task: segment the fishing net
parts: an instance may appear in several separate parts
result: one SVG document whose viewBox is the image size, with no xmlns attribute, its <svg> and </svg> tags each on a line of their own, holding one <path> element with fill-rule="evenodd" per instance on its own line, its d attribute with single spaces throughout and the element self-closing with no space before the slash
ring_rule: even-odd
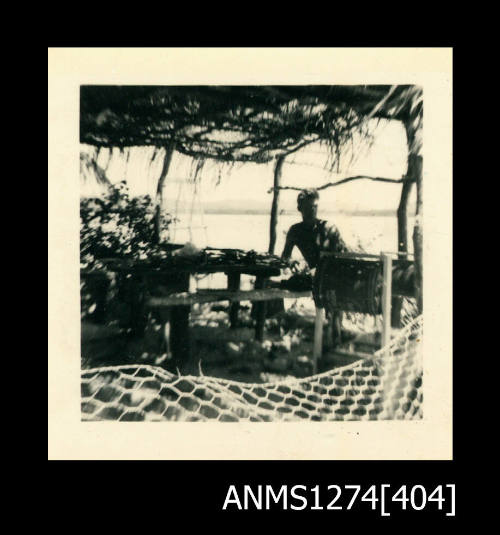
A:
<svg viewBox="0 0 500 535">
<path fill-rule="evenodd" d="M 295 378 L 265 383 L 246 383 L 205 376 L 181 376 L 170 373 L 159 367 L 143 365 L 105 367 L 81 371 L 82 421 L 108 420 L 129 421 L 300 421 L 414 419 L 422 418 L 423 389 L 422 384 L 422 316 L 418 316 L 393 338 L 389 344 L 375 353 L 372 358 L 360 360 L 352 364 L 307 378 Z"/>
</svg>

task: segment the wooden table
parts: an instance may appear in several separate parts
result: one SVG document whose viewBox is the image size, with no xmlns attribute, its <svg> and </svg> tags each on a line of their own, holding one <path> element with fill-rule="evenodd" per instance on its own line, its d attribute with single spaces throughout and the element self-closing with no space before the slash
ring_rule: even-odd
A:
<svg viewBox="0 0 500 535">
<path fill-rule="evenodd" d="M 191 304 L 205 302 L 227 300 L 231 302 L 229 312 L 230 328 L 235 329 L 238 325 L 238 318 L 239 302 L 248 298 L 240 292 L 241 275 L 255 276 L 255 290 L 261 290 L 265 288 L 266 282 L 269 277 L 280 275 L 281 270 L 274 267 L 231 263 L 231 264 L 219 264 L 215 266 L 182 266 L 171 270 L 167 269 L 145 274 L 150 281 L 154 280 L 153 284 L 149 286 L 149 294 L 146 300 L 147 307 L 183 307 L 175 312 L 175 318 L 179 314 L 189 317 L 189 308 Z M 189 293 L 191 277 L 195 275 L 223 273 L 227 276 L 227 288 L 213 291 L 208 290 Z M 266 310 L 265 301 L 257 299 L 256 339 L 262 340 Z M 163 292 L 170 295 L 154 296 L 154 287 L 162 286 Z M 179 294 L 186 294 L 179 299 Z M 234 295 L 242 297 L 236 299 Z M 183 324 L 187 320 L 182 320 Z"/>
<path fill-rule="evenodd" d="M 147 309 L 165 309 L 169 310 L 170 338 L 169 343 L 173 358 L 174 366 L 181 368 L 180 364 L 187 362 L 190 358 L 191 346 L 189 331 L 189 317 L 192 304 L 222 301 L 229 301 L 230 328 L 235 329 L 238 324 L 239 301 L 250 300 L 256 304 L 255 338 L 261 342 L 264 337 L 264 329 L 266 314 L 266 302 L 274 299 L 310 296 L 312 292 L 294 292 L 266 287 L 269 277 L 281 275 L 281 268 L 265 265 L 238 263 L 208 265 L 180 265 L 155 269 L 135 265 L 129 266 L 118 263 L 106 266 L 112 271 L 130 274 L 131 278 L 130 285 L 137 294 L 136 307 L 133 312 L 138 325 L 142 325 L 140 318 L 146 316 Z M 190 292 L 190 280 L 193 275 L 223 273 L 227 276 L 227 287 L 222 289 Z M 256 276 L 254 290 L 240 291 L 241 275 Z"/>
</svg>

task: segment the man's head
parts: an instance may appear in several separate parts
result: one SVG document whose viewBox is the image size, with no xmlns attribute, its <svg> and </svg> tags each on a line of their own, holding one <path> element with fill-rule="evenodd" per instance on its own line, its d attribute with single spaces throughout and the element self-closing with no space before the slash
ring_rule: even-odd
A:
<svg viewBox="0 0 500 535">
<path fill-rule="evenodd" d="M 312 189 L 305 189 L 300 192 L 297 199 L 297 206 L 303 217 L 303 221 L 307 223 L 312 222 L 316 219 L 318 207 L 319 198 L 319 194 L 316 189 L 310 188 Z"/>
</svg>

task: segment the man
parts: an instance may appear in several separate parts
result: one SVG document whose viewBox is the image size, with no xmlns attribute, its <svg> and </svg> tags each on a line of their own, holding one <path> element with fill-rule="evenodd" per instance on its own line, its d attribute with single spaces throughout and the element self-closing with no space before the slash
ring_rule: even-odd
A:
<svg viewBox="0 0 500 535">
<path fill-rule="evenodd" d="M 320 251 L 326 251 L 342 253 L 348 251 L 347 247 L 335 225 L 329 223 L 325 220 L 317 219 L 319 196 L 317 189 L 304 189 L 299 194 L 297 200 L 297 207 L 302 216 L 302 222 L 292 225 L 287 234 L 285 246 L 282 255 L 282 259 L 289 261 L 295 245 L 299 249 L 310 269 L 318 268 L 320 256 Z M 326 311 L 329 322 L 330 331 L 327 335 L 325 342 L 333 347 L 341 341 L 341 327 L 342 313 L 338 310 L 331 306 L 327 306 Z"/>
</svg>

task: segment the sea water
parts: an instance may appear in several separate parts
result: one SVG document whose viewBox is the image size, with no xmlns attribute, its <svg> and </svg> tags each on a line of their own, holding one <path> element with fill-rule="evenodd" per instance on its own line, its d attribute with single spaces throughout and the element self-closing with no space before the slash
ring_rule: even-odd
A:
<svg viewBox="0 0 500 535">
<path fill-rule="evenodd" d="M 177 224 L 171 227 L 171 241 L 179 244 L 191 242 L 198 247 L 233 248 L 245 250 L 253 250 L 259 253 L 268 252 L 270 236 L 270 215 L 263 214 L 179 214 Z M 335 224 L 350 249 L 378 255 L 382 252 L 397 252 L 397 219 L 395 215 L 378 215 L 368 216 L 336 214 L 325 215 L 320 213 L 319 217 Z M 281 255 L 285 243 L 286 233 L 290 226 L 300 221 L 300 215 L 281 214 L 277 220 L 275 254 Z M 199 280 L 198 287 L 223 287 L 225 283 L 225 275 L 213 275 Z M 409 252 L 414 251 L 411 236 L 413 228 L 413 218 L 408 219 L 408 244 Z M 249 277 L 242 277 L 242 288 L 249 288 Z M 301 260 L 301 254 L 295 247 L 292 257 Z"/>
</svg>

